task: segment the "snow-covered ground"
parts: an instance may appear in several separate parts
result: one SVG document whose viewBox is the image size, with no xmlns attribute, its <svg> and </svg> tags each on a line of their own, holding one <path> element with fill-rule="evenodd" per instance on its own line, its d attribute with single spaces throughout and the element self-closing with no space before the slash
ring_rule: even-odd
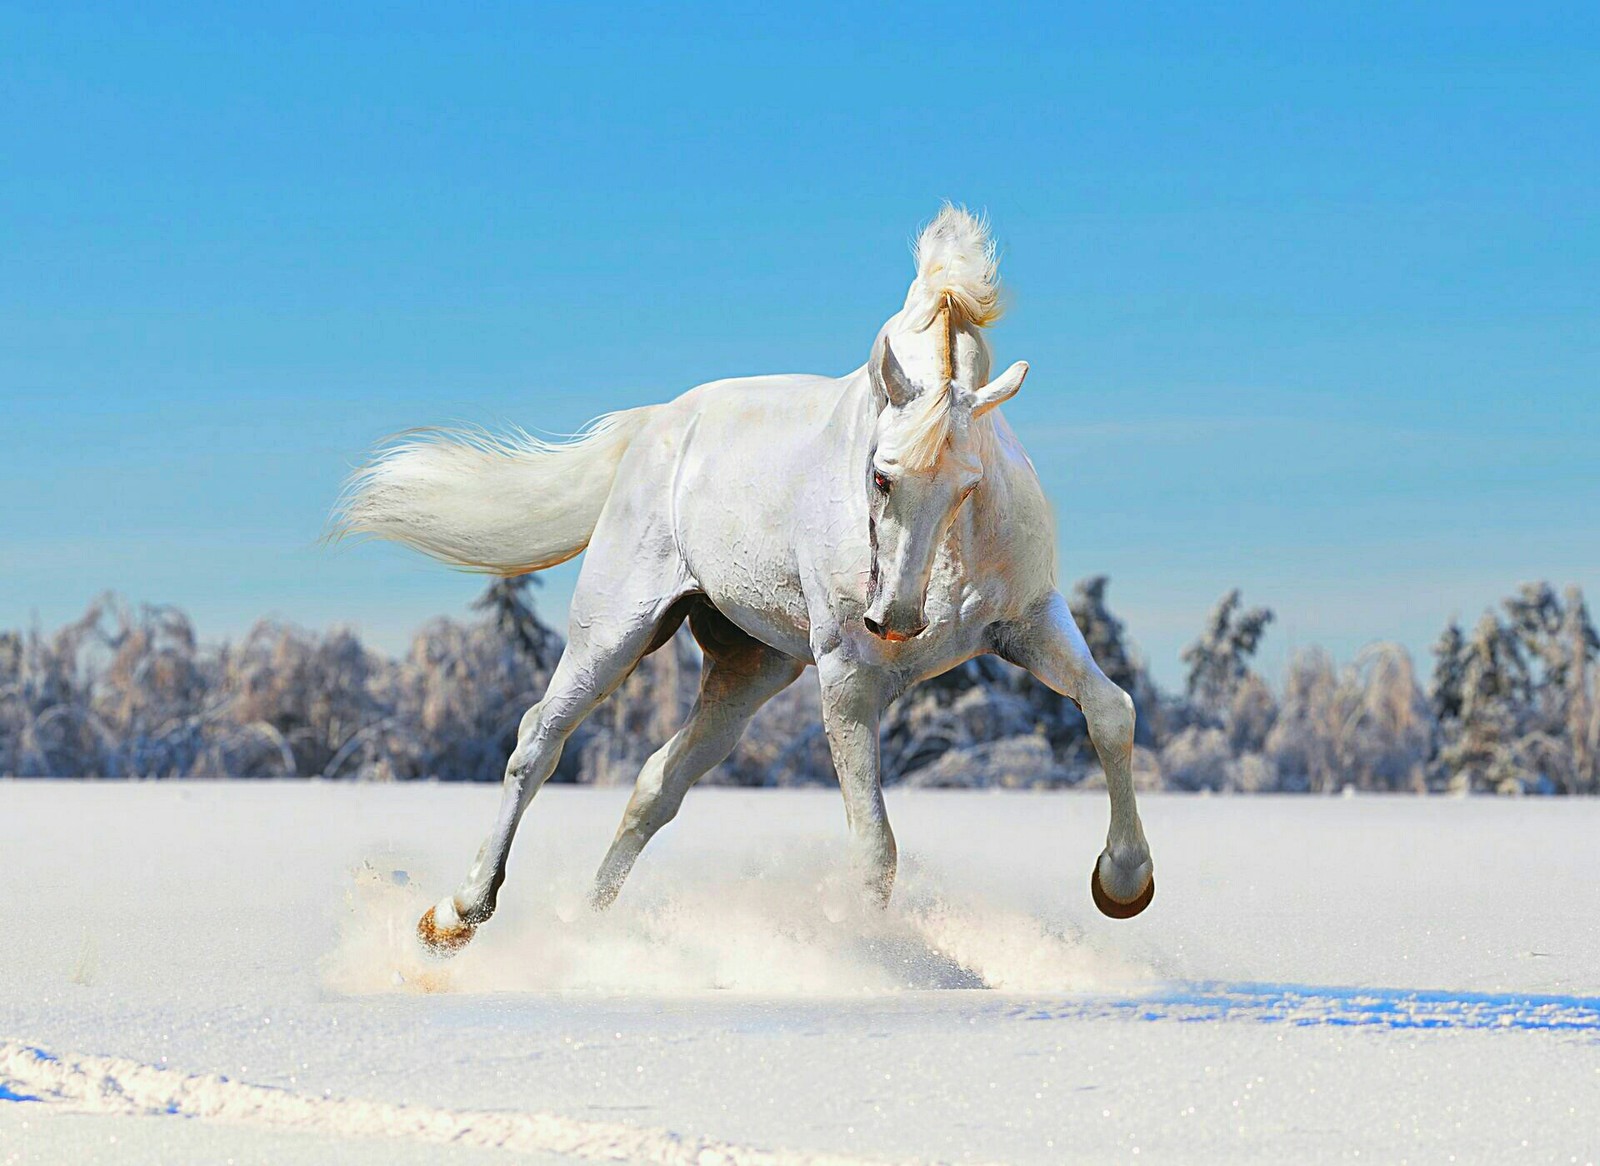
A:
<svg viewBox="0 0 1600 1166">
<path fill-rule="evenodd" d="M 529 811 L 497 917 L 455 962 L 425 960 L 410 939 L 416 913 L 460 877 L 491 817 L 498 791 L 476 787 L 271 784 L 0 784 L 0 1162 L 351 1162 L 363 1163 L 948 1161 L 1055 1162 L 1591 1162 L 1600 1158 L 1600 802 L 1145 797 L 1160 887 L 1146 916 L 1117 924 L 1093 912 L 1086 883 L 1107 813 L 1099 795 L 889 792 L 903 863 L 899 894 L 888 916 L 862 911 L 835 875 L 843 854 L 843 808 L 831 792 L 697 790 L 645 857 L 613 913 L 597 918 L 582 908 L 583 889 L 614 828 L 626 791 L 548 788 Z"/>
</svg>

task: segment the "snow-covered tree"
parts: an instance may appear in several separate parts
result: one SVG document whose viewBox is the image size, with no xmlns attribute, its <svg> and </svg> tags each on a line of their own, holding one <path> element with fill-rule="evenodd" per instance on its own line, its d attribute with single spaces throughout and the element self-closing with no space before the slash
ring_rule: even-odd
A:
<svg viewBox="0 0 1600 1166">
<path fill-rule="evenodd" d="M 1425 789 L 1425 766 L 1432 746 L 1433 724 L 1429 707 L 1416 681 L 1410 657 L 1399 645 L 1382 643 L 1365 648 L 1354 663 L 1340 670 L 1324 649 L 1306 649 L 1296 653 L 1285 679 L 1283 701 L 1266 749 L 1286 790 L 1331 793 L 1348 787 L 1365 790 Z"/>
<path fill-rule="evenodd" d="M 1182 653 L 1182 659 L 1188 667 L 1186 690 L 1188 698 L 1203 711 L 1219 718 L 1228 707 L 1239 687 L 1251 673 L 1250 664 L 1267 626 L 1274 617 L 1270 609 L 1260 607 L 1240 611 L 1241 593 L 1236 588 L 1223 596 L 1213 608 L 1201 636 Z"/>
<path fill-rule="evenodd" d="M 55 630 L 0 631 L 0 774 L 171 777 L 189 776 L 500 779 L 523 712 L 543 695 L 561 639 L 537 617 L 525 581 L 496 581 L 474 606 L 480 619 L 430 621 L 399 660 L 369 650 L 351 630 L 313 632 L 269 620 L 238 641 L 206 646 L 181 611 L 102 597 L 81 618 Z M 1426 699 L 1403 649 L 1377 644 L 1343 667 L 1316 649 L 1296 654 L 1277 693 L 1250 667 L 1271 612 L 1243 609 L 1237 591 L 1225 596 L 1186 653 L 1188 699 L 1161 696 L 1107 602 L 1108 581 L 1093 576 L 1072 591 L 1073 613 L 1102 666 L 1141 706 L 1135 771 L 1140 785 L 1233 790 L 1454 789 L 1600 793 L 1600 639 L 1581 591 L 1527 583 L 1466 634 L 1453 622 L 1439 639 Z M 884 717 L 885 780 L 925 785 L 1055 785 L 1098 779 L 1083 719 L 1073 703 L 993 657 L 981 657 L 914 689 Z M 557 779 L 602 783 L 630 781 L 646 757 L 680 727 L 697 687 L 700 653 L 682 632 L 640 667 L 572 738 Z M 755 785 L 833 780 L 820 722 L 815 683 L 800 682 L 762 709 L 733 756 L 707 779 Z"/>
<path fill-rule="evenodd" d="M 1435 718 L 1441 723 L 1458 720 L 1461 714 L 1466 664 L 1466 643 L 1459 623 L 1452 619 L 1434 646 L 1435 662 L 1429 689 L 1429 698 Z"/>
<path fill-rule="evenodd" d="M 1592 676 L 1600 645 L 1581 590 L 1571 586 L 1559 599 L 1549 583 L 1524 583 L 1517 594 L 1503 601 L 1508 633 L 1516 640 L 1526 671 L 1526 692 L 1520 718 L 1519 756 L 1526 768 L 1536 771 L 1541 779 L 1568 793 L 1590 788 L 1594 781 L 1593 753 L 1588 732 L 1592 717 Z"/>
<path fill-rule="evenodd" d="M 1572 586 L 1560 597 L 1547 582 L 1526 583 L 1501 603 L 1503 618 L 1487 610 L 1468 638 L 1452 623 L 1438 642 L 1431 694 L 1440 740 L 1434 768 L 1453 788 L 1518 792 L 1543 788 L 1566 793 L 1597 790 L 1596 745 L 1600 740 L 1593 693 L 1600 643 L 1581 591 Z"/>
<path fill-rule="evenodd" d="M 563 647 L 561 637 L 538 617 L 531 593 L 532 586 L 542 586 L 542 581 L 532 574 L 493 580 L 482 595 L 470 605 L 473 610 L 483 612 L 505 645 L 520 656 L 528 666 L 545 675 L 553 671 Z"/>
<path fill-rule="evenodd" d="M 1462 648 L 1460 715 L 1453 724 L 1447 723 L 1445 739 L 1437 761 L 1452 789 L 1503 791 L 1526 788 L 1538 779 L 1524 764 L 1518 748 L 1531 691 L 1528 671 L 1517 636 L 1490 611 L 1485 612 Z"/>
<path fill-rule="evenodd" d="M 1560 638 L 1565 657 L 1562 672 L 1561 726 L 1567 741 L 1570 763 L 1567 779 L 1567 792 L 1592 794 L 1600 793 L 1600 701 L 1597 697 L 1600 667 L 1600 642 L 1581 590 L 1574 586 L 1566 590 Z"/>
</svg>

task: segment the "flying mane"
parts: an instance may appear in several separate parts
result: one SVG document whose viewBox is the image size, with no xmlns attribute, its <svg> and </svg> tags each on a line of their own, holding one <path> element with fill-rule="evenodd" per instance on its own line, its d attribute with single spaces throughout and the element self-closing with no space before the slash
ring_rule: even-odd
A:
<svg viewBox="0 0 1600 1166">
<path fill-rule="evenodd" d="M 917 271 L 906 300 L 903 318 L 908 326 L 920 330 L 932 324 L 941 310 L 948 308 L 953 317 L 952 326 L 963 322 L 985 328 L 1001 316 L 998 259 L 986 219 L 963 208 L 947 203 L 919 235 L 913 250 Z"/>
<path fill-rule="evenodd" d="M 900 459 L 911 468 L 924 468 L 937 463 L 950 435 L 952 397 L 948 383 L 953 371 L 955 331 L 964 324 L 983 329 L 1001 316 L 997 253 L 985 218 L 948 202 L 918 236 L 913 249 L 917 269 L 900 316 L 902 325 L 915 333 L 937 328 L 934 341 L 939 347 L 946 386 L 922 393 L 897 427 L 898 433 L 886 436 Z"/>
</svg>

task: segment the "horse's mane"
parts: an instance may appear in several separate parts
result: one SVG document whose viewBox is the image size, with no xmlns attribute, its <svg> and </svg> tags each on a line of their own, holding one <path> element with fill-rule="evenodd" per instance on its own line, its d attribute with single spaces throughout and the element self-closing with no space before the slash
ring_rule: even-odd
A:
<svg viewBox="0 0 1600 1166">
<path fill-rule="evenodd" d="M 966 323 L 982 329 L 1001 316 L 997 253 L 985 218 L 947 202 L 918 236 L 913 249 L 917 270 L 899 320 L 903 326 L 920 333 L 937 326 L 934 343 L 942 346 L 946 378 L 950 376 L 955 329 Z M 949 439 L 951 392 L 932 389 L 921 394 L 906 413 L 892 439 L 897 454 L 908 467 L 923 468 L 936 463 Z M 987 425 L 978 426 L 979 439 L 987 437 Z"/>
<path fill-rule="evenodd" d="M 998 258 L 986 218 L 947 202 L 920 234 L 913 247 L 917 271 L 906 300 L 903 319 L 911 327 L 919 330 L 930 326 L 940 311 L 948 305 L 955 325 L 964 322 L 980 327 L 986 327 L 1000 317 Z"/>
</svg>

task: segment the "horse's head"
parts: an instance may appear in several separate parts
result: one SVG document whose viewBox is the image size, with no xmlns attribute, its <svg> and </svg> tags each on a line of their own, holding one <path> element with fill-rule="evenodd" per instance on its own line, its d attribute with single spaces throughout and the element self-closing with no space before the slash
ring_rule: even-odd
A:
<svg viewBox="0 0 1600 1166">
<path fill-rule="evenodd" d="M 862 471 L 869 504 L 872 556 L 864 623 L 876 636 L 896 642 L 914 637 L 926 629 L 925 601 L 937 551 L 963 503 L 982 480 L 990 427 L 983 416 L 1017 393 L 1029 368 L 1020 360 L 991 381 L 989 349 L 981 330 L 998 315 L 994 252 L 982 222 L 965 212 L 947 206 L 917 241 L 918 274 L 903 310 L 887 323 L 876 339 L 868 369 L 879 407 L 870 457 Z"/>
</svg>

